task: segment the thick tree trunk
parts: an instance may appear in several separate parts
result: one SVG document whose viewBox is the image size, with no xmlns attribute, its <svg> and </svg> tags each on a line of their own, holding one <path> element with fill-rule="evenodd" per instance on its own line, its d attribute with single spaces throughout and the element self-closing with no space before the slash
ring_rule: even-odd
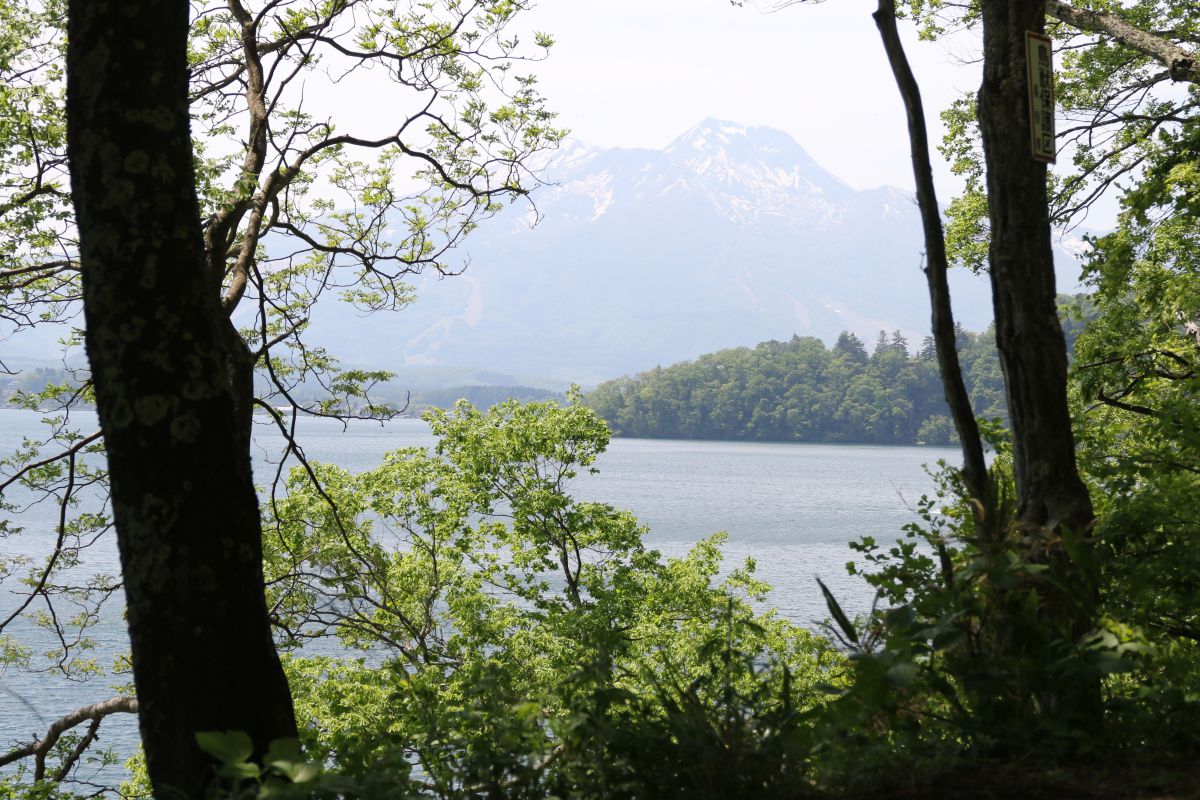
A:
<svg viewBox="0 0 1200 800">
<path fill-rule="evenodd" d="M 126 594 L 142 738 L 156 797 L 203 797 L 213 768 L 194 743 L 196 731 L 241 730 L 250 734 L 260 752 L 271 739 L 295 736 L 296 728 L 286 680 L 272 644 L 263 591 L 260 522 L 242 416 L 251 398 L 234 394 L 224 319 L 205 268 L 188 125 L 186 45 L 189 7 L 187 1 L 73 0 L 69 3 L 68 136 L 73 195 L 81 241 L 87 346 L 112 483 L 112 498 Z"/>
<path fill-rule="evenodd" d="M 1044 31 L 1044 0 L 986 0 L 981 4 L 984 24 L 984 80 L 978 97 L 978 112 L 985 157 L 991 231 L 990 264 L 997 340 L 1013 431 L 1019 519 L 1026 524 L 1051 528 L 1063 525 L 1080 532 L 1093 520 L 1089 496 L 1078 474 L 1066 393 L 1067 360 L 1063 335 L 1058 318 L 1046 188 L 1046 165 L 1031 157 L 1024 33 Z"/>
<path fill-rule="evenodd" d="M 1061 536 L 1085 534 L 1094 518 L 1090 498 L 1078 473 L 1066 391 L 1067 360 L 1064 340 L 1057 313 L 1045 164 L 1032 158 L 1025 44 L 1026 32 L 1044 31 L 1045 0 L 983 0 L 984 76 L 978 99 L 978 113 L 986 166 L 991 236 L 989 257 L 997 340 L 1012 428 L 1018 523 L 1030 559 L 1055 564 L 1062 588 L 1041 584 L 1041 627 L 1056 631 L 1056 636 L 1079 637 L 1092 627 L 1091 609 L 1095 588 L 1088 566 L 1071 560 Z M 1070 724 L 1094 727 L 1100 722 L 1099 681 L 1078 680 L 1073 686 L 1045 686 L 1036 694 L 1041 713 Z M 1035 649 L 1022 655 L 1032 660 L 1051 658 L 1051 654 L 1017 636 L 1014 646 Z"/>
</svg>

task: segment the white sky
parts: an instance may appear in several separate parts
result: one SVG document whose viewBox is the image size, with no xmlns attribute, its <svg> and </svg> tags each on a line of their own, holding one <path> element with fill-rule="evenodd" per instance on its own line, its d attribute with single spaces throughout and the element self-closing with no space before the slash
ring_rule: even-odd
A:
<svg viewBox="0 0 1200 800">
<path fill-rule="evenodd" d="M 539 76 L 539 89 L 573 137 L 592 145 L 661 148 L 706 117 L 777 128 L 790 134 L 820 165 L 859 190 L 888 184 L 912 192 L 913 183 L 904 110 L 871 15 L 877 0 L 832 0 L 794 5 L 775 12 L 767 11 L 777 0 L 751 0 L 742 8 L 723 0 L 536 0 L 537 6 L 519 16 L 510 32 L 523 34 L 525 52 L 534 52 L 531 31 L 547 32 L 557 40 L 546 60 L 516 68 Z M 936 150 L 944 132 L 939 114 L 955 100 L 978 89 L 981 77 L 979 31 L 961 31 L 932 42 L 918 40 L 913 23 L 901 19 L 900 30 L 923 96 L 939 200 L 944 207 L 963 186 Z M 388 134 L 397 120 L 390 104 L 364 103 L 362 85 L 384 98 L 390 89 L 385 73 L 358 76 L 358 88 L 309 86 L 324 112 L 366 138 Z M 1116 217 L 1115 197 L 1108 197 L 1092 208 L 1085 224 L 1092 230 L 1110 228 Z"/>
<path fill-rule="evenodd" d="M 728 0 L 605 0 L 599 4 L 577 0 L 540 0 L 524 23 L 557 39 L 548 60 L 536 66 L 541 90 L 575 137 L 594 145 L 661 147 L 703 118 L 711 116 L 748 125 L 766 125 L 787 131 L 823 166 L 858 189 L 889 184 L 911 190 L 913 185 L 903 108 L 871 16 L 875 0 L 831 0 L 819 5 L 797 5 L 769 14 L 751 6 L 733 7 Z M 933 146 L 939 142 L 943 131 L 937 114 L 955 98 L 979 87 L 980 65 L 968 63 L 978 47 L 975 33 L 961 34 L 941 42 L 918 42 L 911 23 L 900 21 L 909 57 L 922 89 Z M 939 199 L 946 203 L 959 184 L 941 164 L 937 168 Z"/>
</svg>

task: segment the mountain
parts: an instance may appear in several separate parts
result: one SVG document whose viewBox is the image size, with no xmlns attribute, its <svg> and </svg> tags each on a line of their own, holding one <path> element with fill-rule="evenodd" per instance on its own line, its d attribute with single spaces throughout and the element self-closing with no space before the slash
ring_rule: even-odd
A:
<svg viewBox="0 0 1200 800">
<path fill-rule="evenodd" d="M 815 162 L 789 135 L 777 130 L 706 119 L 662 149 L 600 148 L 573 141 L 558 151 L 545 168 L 549 185 L 533 196 L 540 222 L 531 228 L 529 208 L 512 208 L 476 230 L 468 244 L 471 264 L 461 276 L 417 280 L 418 300 L 402 313 L 368 321 L 347 318 L 344 308 L 315 313 L 313 330 L 348 361 L 379 362 L 378 341 L 388 341 L 393 365 L 472 365 L 510 373 L 531 384 L 577 381 L 587 384 L 728 347 L 807 334 L 830 342 L 845 328 L 872 342 L 878 330 L 899 330 L 918 343 L 928 330 L 928 297 L 921 266 L 922 244 L 917 206 L 910 194 L 890 187 L 856 191 Z M 960 273 L 952 283 L 957 317 L 967 328 L 984 329 L 992 316 L 987 280 Z"/>
<path fill-rule="evenodd" d="M 349 364 L 394 369 L 406 386 L 521 385 L 558 389 L 573 381 L 587 385 L 726 348 L 797 335 L 818 337 L 830 344 L 843 329 L 871 342 L 880 329 L 897 330 L 918 343 L 928 330 L 928 298 L 920 267 L 922 247 L 918 210 L 910 194 L 888 187 L 857 191 L 823 168 L 783 131 L 708 119 L 688 130 L 663 149 L 601 148 L 571 141 L 549 158 L 544 171 L 548 185 L 533 194 L 534 209 L 519 203 L 481 225 L 466 241 L 467 270 L 453 277 L 419 276 L 415 281 L 418 300 L 402 312 L 364 317 L 345 304 L 325 302 L 313 309 L 311 337 Z M 952 280 L 956 317 L 969 329 L 983 330 L 992 316 L 987 281 L 962 273 Z M 57 358 L 54 349 L 34 336 L 5 343 L 0 357 Z M 61 331 L 37 334 L 52 343 Z"/>
</svg>

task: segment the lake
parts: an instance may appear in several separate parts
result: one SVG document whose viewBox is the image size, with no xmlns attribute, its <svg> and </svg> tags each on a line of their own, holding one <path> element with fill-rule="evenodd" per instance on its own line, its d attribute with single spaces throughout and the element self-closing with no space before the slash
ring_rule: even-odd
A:
<svg viewBox="0 0 1200 800">
<path fill-rule="evenodd" d="M 916 517 L 914 510 L 921 495 L 932 490 L 932 481 L 923 469 L 941 459 L 958 463 L 958 450 L 921 447 L 615 439 L 598 462 L 599 474 L 579 476 L 573 488 L 578 497 L 629 509 L 650 529 L 646 543 L 668 555 L 684 554 L 696 541 L 716 531 L 728 531 L 727 565 L 754 558 L 758 577 L 775 587 L 767 603 L 800 624 L 811 624 L 827 616 L 815 579 L 819 575 L 853 613 L 867 610 L 872 594 L 862 581 L 847 574 L 845 565 L 853 556 L 846 543 L 867 534 L 888 542 Z M 4 690 L 0 718 L 0 753 L 44 730 L 50 721 L 81 705 L 110 697 L 109 681 L 78 683 L 48 675 L 30 675 L 10 670 L 0 675 Z M 386 424 L 360 423 L 346 428 L 331 420 L 303 419 L 299 434 L 308 457 L 359 471 L 375 466 L 385 452 L 403 447 L 430 446 L 435 442 L 422 420 L 400 419 Z M 29 532 L 16 539 L 0 540 L 0 556 L 42 552 L 54 533 L 53 509 L 38 507 L 22 518 Z M 40 414 L 5 409 L 0 412 L 0 453 L 11 453 L 24 437 L 38 435 Z M 269 482 L 279 441 L 264 417 L 258 420 L 255 445 L 256 480 Z M 113 608 L 94 633 L 104 664 L 127 646 L 118 610 Z M 135 724 L 127 714 L 106 720 L 100 741 L 127 753 L 136 741 Z M 115 571 L 116 551 L 111 543 L 101 546 L 91 558 L 106 572 Z M 6 590 L 0 591 L 0 613 L 14 607 L 15 598 Z"/>
</svg>

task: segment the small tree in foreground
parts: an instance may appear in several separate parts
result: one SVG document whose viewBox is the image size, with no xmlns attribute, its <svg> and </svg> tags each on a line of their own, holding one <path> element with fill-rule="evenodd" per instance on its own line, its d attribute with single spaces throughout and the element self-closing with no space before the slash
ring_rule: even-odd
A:
<svg viewBox="0 0 1200 800">
<path fill-rule="evenodd" d="M 835 682 L 844 662 L 821 638 L 770 613 L 755 612 L 768 589 L 752 575 L 752 565 L 723 565 L 720 533 L 701 540 L 684 556 L 665 558 L 642 541 L 646 531 L 630 513 L 577 498 L 610 438 L 605 424 L 573 394 L 566 403 L 503 404 L 483 412 L 465 404 L 426 416 L 438 441 L 435 452 L 414 448 L 389 453 L 379 466 L 356 475 L 336 465 L 316 465 L 321 491 L 301 468 L 290 476 L 288 492 L 268 509 L 265 561 L 268 596 L 297 703 L 301 738 L 312 763 L 332 766 L 359 797 L 637 797 L 736 796 L 791 797 L 805 784 L 812 742 L 811 714 L 825 699 L 819 682 Z M 334 638 L 337 648 L 303 645 Z"/>
<path fill-rule="evenodd" d="M 295 731 L 286 684 L 272 648 L 262 585 L 258 512 L 249 459 L 251 416 L 256 404 L 269 409 L 293 456 L 303 457 L 292 436 L 295 414 L 385 417 L 390 411 L 372 406 L 365 392 L 383 373 L 347 370 L 304 338 L 314 303 L 331 294 L 369 310 L 401 307 L 412 297 L 402 278 L 426 268 L 454 272 L 446 254 L 480 221 L 532 185 L 525 160 L 558 139 L 529 76 L 516 73 L 522 46 L 506 29 L 525 4 L 498 0 L 397 4 L 349 0 L 293 3 L 1 3 L 0 64 L 7 86 L 0 99 L 16 124 L 0 125 L 0 156 L 7 171 L 0 197 L 3 317 L 18 330 L 73 321 L 83 300 L 90 373 L 25 396 L 28 406 L 57 408 L 49 439 L 28 446 L 10 462 L 5 488 L 22 486 L 61 505 L 56 547 L 27 567 L 30 587 L 0 631 L 38 604 L 57 633 L 66 625 L 52 610 L 65 591 L 90 606 L 124 588 L 143 736 L 155 793 L 200 796 L 211 772 L 193 737 L 196 729 L 245 729 L 261 755 L 269 740 Z M 123 576 L 82 587 L 58 579 L 110 525 L 107 513 L 76 513 L 80 483 L 104 488 L 107 476 L 81 457 L 104 441 Z M 312 106 L 320 84 L 337 91 L 370 74 L 390 93 L 373 130 L 343 132 Z M 102 431 L 78 431 L 68 418 L 72 408 L 95 397 Z M 328 399 L 303 410 L 293 399 L 300 385 L 322 389 Z M 68 20 L 66 127 L 63 123 L 63 19 Z M 61 638 L 64 652 L 84 642 L 68 633 Z M 87 612 L 77 617 L 85 628 L 97 615 Z M 0 575 L 17 579 L 24 571 L 5 568 Z M 71 651 L 57 661 L 71 671 Z M 539 34 L 535 52 L 551 43 Z"/>
</svg>

